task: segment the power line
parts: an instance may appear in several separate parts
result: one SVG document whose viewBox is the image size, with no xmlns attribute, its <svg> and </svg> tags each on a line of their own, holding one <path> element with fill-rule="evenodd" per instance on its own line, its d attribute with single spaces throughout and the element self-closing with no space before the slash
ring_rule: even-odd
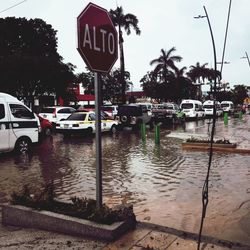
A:
<svg viewBox="0 0 250 250">
<path fill-rule="evenodd" d="M 16 4 L 5 9 L 1 11 L 0 12 L 1 13 L 2 13 L 17 6 L 27 1 L 28 0 L 24 0 Z"/>
</svg>

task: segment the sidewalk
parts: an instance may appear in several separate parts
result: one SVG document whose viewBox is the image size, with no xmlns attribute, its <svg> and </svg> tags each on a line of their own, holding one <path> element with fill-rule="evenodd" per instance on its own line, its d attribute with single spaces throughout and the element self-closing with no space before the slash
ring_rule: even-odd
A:
<svg viewBox="0 0 250 250">
<path fill-rule="evenodd" d="M 93 250 L 91 249 L 100 250 L 166 250 L 164 249 L 173 250 L 197 250 L 197 240 L 196 242 L 197 235 L 169 228 L 147 223 L 138 223 L 136 230 L 131 231 L 116 241 L 111 243 L 81 237 L 64 235 L 53 232 L 9 226 L 5 226 L 0 223 L 0 249 L 8 250 L 17 249 L 23 250 L 28 249 L 80 249 Z M 249 250 L 250 246 L 242 245 L 225 241 L 221 241 L 211 237 L 202 237 L 203 242 L 200 249 L 205 250 L 225 250 L 229 249 L 242 250 Z M 2 223 L 2 218 L 0 214 L 0 220 Z"/>
</svg>

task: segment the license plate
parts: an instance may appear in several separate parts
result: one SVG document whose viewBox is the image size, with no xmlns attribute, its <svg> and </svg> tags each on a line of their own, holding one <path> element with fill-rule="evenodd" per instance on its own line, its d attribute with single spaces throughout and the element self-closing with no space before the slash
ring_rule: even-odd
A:
<svg viewBox="0 0 250 250">
<path fill-rule="evenodd" d="M 46 116 L 48 115 L 43 115 L 44 118 L 48 117 Z"/>
<path fill-rule="evenodd" d="M 70 125 L 66 124 L 65 123 L 64 128 L 69 128 L 69 126 Z"/>
</svg>

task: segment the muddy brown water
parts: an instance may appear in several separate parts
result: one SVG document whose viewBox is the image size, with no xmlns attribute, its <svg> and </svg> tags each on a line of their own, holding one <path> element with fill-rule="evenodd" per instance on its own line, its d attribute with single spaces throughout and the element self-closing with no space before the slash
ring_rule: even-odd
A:
<svg viewBox="0 0 250 250">
<path fill-rule="evenodd" d="M 154 131 L 147 130 L 147 138 L 144 144 L 140 137 L 140 133 L 128 130 L 123 131 L 114 135 L 106 134 L 102 135 L 103 159 L 103 198 L 105 203 L 112 206 L 124 203 L 133 204 L 137 219 L 191 232 L 198 233 L 201 214 L 201 192 L 208 165 L 208 152 L 196 152 L 182 150 L 181 144 L 185 138 L 192 136 L 207 136 L 208 120 L 197 122 L 187 122 L 185 126 L 161 128 L 161 140 L 160 145 L 155 145 L 154 136 Z M 16 156 L 12 153 L 0 155 L 0 202 L 8 201 L 12 192 L 20 190 L 25 183 L 36 189 L 53 180 L 55 185 L 57 197 L 67 200 L 74 196 L 95 198 L 95 138 L 74 137 L 67 139 L 57 133 L 47 138 L 28 155 Z M 218 237 L 224 239 L 250 244 L 250 155 L 221 153 L 214 153 L 209 185 L 209 200 L 203 233 L 207 235 Z M 216 137 L 229 139 L 236 142 L 243 148 L 250 148 L 250 116 L 245 116 L 242 120 L 230 118 L 228 127 L 223 124 L 223 120 L 219 119 L 216 125 Z"/>
</svg>

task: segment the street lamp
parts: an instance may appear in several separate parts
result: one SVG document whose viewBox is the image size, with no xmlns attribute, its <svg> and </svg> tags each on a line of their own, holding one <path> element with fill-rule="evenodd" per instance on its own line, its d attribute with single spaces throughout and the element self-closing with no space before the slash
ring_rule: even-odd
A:
<svg viewBox="0 0 250 250">
<path fill-rule="evenodd" d="M 216 51 L 214 39 L 212 30 L 210 22 L 207 11 L 205 7 L 206 6 L 203 6 L 205 13 L 205 15 L 199 15 L 194 17 L 195 19 L 206 18 L 208 23 L 209 28 L 212 42 L 213 47 L 214 59 L 214 69 L 216 73 L 217 69 L 217 66 Z M 215 73 L 214 84 L 214 94 L 216 91 L 216 85 L 217 77 Z"/>
<path fill-rule="evenodd" d="M 215 121 L 216 123 L 215 114 L 215 106 L 214 104 L 213 115 L 213 124 L 211 134 L 209 158 L 209 162 L 208 167 L 206 179 L 205 179 L 202 191 L 202 211 L 201 222 L 199 232 L 198 242 L 197 249 L 200 250 L 201 236 L 203 227 L 204 219 L 205 219 L 208 202 L 208 188 L 209 176 L 212 160 L 212 148 L 213 140 L 215 129 Z M 209 18 L 205 6 L 203 6 L 205 13 L 204 17 L 200 15 L 194 18 L 207 18 L 207 20 L 209 27 L 211 37 L 212 41 L 214 56 L 214 68 L 215 72 L 214 77 L 214 87 L 213 85 L 215 98 L 216 100 L 216 88 L 217 74 L 216 76 L 217 69 L 217 65 L 216 52 L 214 39 L 212 30 Z"/>
<path fill-rule="evenodd" d="M 241 57 L 241 59 L 247 59 L 249 66 L 250 68 L 250 62 L 247 52 L 245 52 L 246 56 Z"/>
</svg>

